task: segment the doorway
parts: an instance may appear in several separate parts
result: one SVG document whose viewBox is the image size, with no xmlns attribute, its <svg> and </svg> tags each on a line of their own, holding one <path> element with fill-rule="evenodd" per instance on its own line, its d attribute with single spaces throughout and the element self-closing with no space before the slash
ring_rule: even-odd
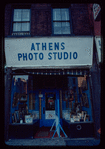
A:
<svg viewBox="0 0 105 149">
<path fill-rule="evenodd" d="M 44 126 L 47 127 L 51 127 L 55 119 L 56 109 L 57 108 L 56 105 L 57 107 L 56 103 L 57 97 L 59 100 L 59 90 L 49 89 L 51 90 L 46 89 L 46 90 L 41 91 L 42 98 L 41 99 L 41 116 L 40 123 L 40 127 Z"/>
</svg>

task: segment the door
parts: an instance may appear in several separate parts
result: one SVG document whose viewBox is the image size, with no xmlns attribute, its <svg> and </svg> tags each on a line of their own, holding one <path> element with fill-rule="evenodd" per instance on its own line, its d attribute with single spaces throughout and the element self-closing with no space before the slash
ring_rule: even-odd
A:
<svg viewBox="0 0 105 149">
<path fill-rule="evenodd" d="M 42 91 L 43 97 L 43 98 L 41 102 L 41 125 L 39 126 L 44 126 L 48 127 L 52 126 L 53 123 L 55 119 L 56 107 L 56 99 L 58 98 L 59 100 L 59 91 L 55 90 L 44 90 L 46 91 Z"/>
</svg>

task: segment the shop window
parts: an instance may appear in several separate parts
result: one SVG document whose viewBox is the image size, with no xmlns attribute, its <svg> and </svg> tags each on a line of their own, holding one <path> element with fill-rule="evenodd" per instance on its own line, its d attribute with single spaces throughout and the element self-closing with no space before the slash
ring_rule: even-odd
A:
<svg viewBox="0 0 105 149">
<path fill-rule="evenodd" d="M 53 34 L 71 34 L 70 23 L 69 8 L 53 8 Z"/>
<path fill-rule="evenodd" d="M 16 107 L 18 104 L 18 102 L 23 102 L 27 101 L 27 81 L 23 78 L 19 78 L 15 77 L 17 78 L 14 77 L 14 86 L 13 90 L 15 90 L 15 92 L 13 92 L 13 98 L 12 107 Z"/>
<path fill-rule="evenodd" d="M 11 92 L 12 90 L 11 97 L 11 114 L 10 121 L 13 123 L 20 123 L 20 121 L 23 122 L 25 122 L 25 115 L 29 114 L 28 113 L 28 109 L 27 98 L 27 82 L 28 76 L 24 75 L 22 76 L 16 75 L 18 76 L 13 76 L 12 85 L 12 87 Z"/>
<path fill-rule="evenodd" d="M 31 123 L 35 120 L 39 119 L 39 104 L 38 95 L 36 95 L 36 91 L 34 94 L 33 90 L 33 86 L 31 88 L 29 88 L 30 84 L 29 83 L 29 79 L 30 77 L 27 75 L 14 75 L 12 80 L 11 97 L 11 110 L 10 119 L 10 123 Z M 31 83 L 33 85 L 33 82 L 32 80 Z M 32 79 L 32 77 L 30 78 Z"/>
<path fill-rule="evenodd" d="M 65 119 L 70 121 L 71 122 L 81 122 L 92 121 L 92 115 L 91 102 L 90 98 L 89 83 L 87 77 L 88 76 L 83 76 L 85 77 L 76 77 L 75 80 L 75 88 L 74 86 L 74 82 L 73 84 L 69 81 L 71 84 L 68 85 L 68 89 L 64 90 L 63 89 L 62 100 L 62 117 Z M 74 79 L 71 76 L 70 81 L 71 79 L 71 78 Z"/>
<path fill-rule="evenodd" d="M 30 31 L 30 9 L 14 9 L 13 18 L 13 25 L 12 23 L 13 30 L 12 35 L 29 35 Z"/>
</svg>

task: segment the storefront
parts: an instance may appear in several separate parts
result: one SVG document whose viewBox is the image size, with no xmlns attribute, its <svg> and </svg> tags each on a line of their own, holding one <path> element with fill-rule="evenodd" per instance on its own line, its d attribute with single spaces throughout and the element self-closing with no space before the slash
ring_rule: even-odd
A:
<svg viewBox="0 0 105 149">
<path fill-rule="evenodd" d="M 60 125 L 63 129 L 67 136 L 71 138 L 88 137 L 94 137 L 93 119 L 91 99 L 91 91 L 89 81 L 90 73 L 90 69 L 92 65 L 93 49 L 93 38 L 91 37 L 46 37 L 42 38 L 5 38 L 5 46 L 6 60 L 7 68 L 11 69 L 12 82 L 11 87 L 10 107 L 9 124 L 9 138 L 34 138 L 36 131 L 42 127 L 52 127 L 56 116 L 59 110 L 60 116 Z M 58 107 L 57 101 L 59 101 L 59 105 Z"/>
</svg>

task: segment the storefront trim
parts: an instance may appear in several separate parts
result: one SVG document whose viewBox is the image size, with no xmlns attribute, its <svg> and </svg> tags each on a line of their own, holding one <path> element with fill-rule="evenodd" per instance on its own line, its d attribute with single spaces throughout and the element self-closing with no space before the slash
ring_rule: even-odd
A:
<svg viewBox="0 0 105 149">
<path fill-rule="evenodd" d="M 30 75 L 67 75 L 80 76 L 89 75 L 89 69 L 85 69 L 87 68 L 83 69 L 63 69 L 65 70 L 59 69 L 45 69 L 47 70 L 41 69 L 37 69 L 29 70 L 31 69 L 27 70 L 29 69 L 23 69 L 25 70 L 21 69 L 15 70 L 12 72 L 12 75 L 21 75 L 19 74 L 23 75 L 27 75 L 25 74 Z"/>
</svg>

